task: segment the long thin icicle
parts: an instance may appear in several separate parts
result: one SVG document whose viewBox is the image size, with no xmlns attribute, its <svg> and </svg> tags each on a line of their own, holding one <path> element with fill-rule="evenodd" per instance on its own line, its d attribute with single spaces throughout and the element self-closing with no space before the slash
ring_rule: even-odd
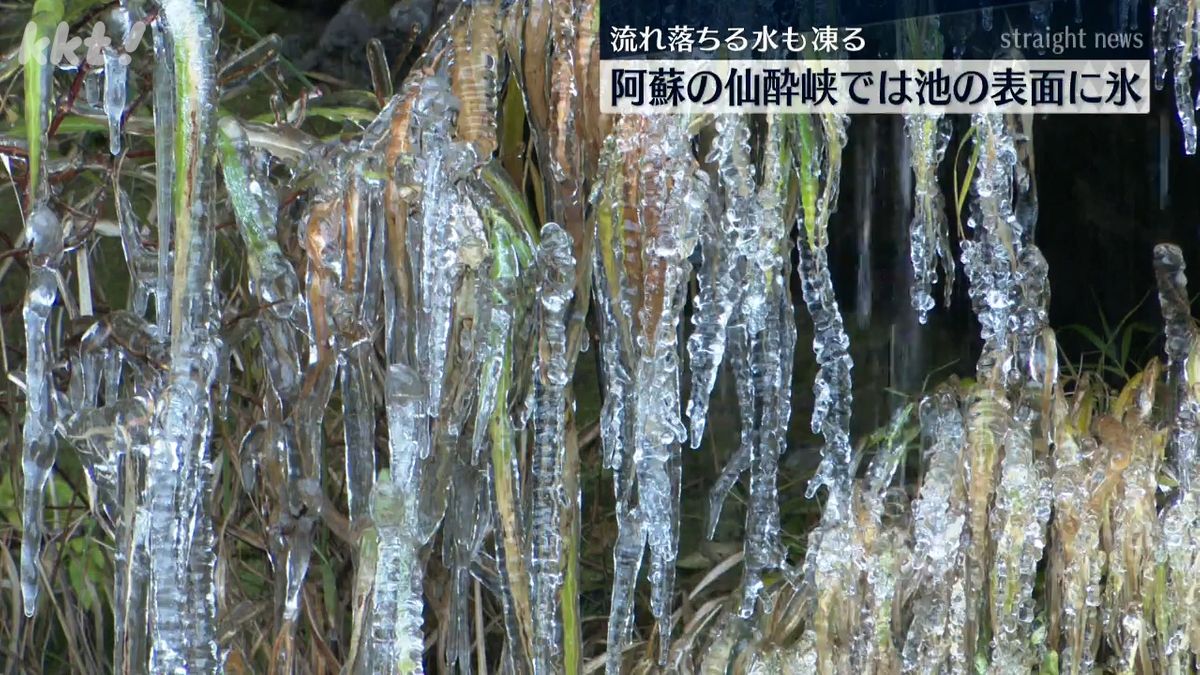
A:
<svg viewBox="0 0 1200 675">
<path fill-rule="evenodd" d="M 1187 289 L 1186 266 L 1182 252 L 1176 245 L 1162 244 L 1155 247 L 1154 260 L 1161 310 L 1164 318 L 1169 375 L 1176 391 L 1176 408 L 1171 440 L 1171 447 L 1176 464 L 1177 477 L 1183 490 L 1189 489 L 1193 478 L 1197 446 L 1200 441 L 1200 403 L 1191 389 L 1189 378 L 1189 359 L 1198 334 L 1190 312 L 1190 302 Z"/>
<path fill-rule="evenodd" d="M 1055 432 L 1053 490 L 1053 536 L 1060 544 L 1051 548 L 1051 569 L 1060 570 L 1053 582 L 1060 587 L 1062 610 L 1061 624 L 1062 628 L 1061 671 L 1072 675 L 1093 672 L 1098 642 L 1102 581 L 1106 561 L 1101 550 L 1101 529 L 1105 499 L 1096 476 L 1104 476 L 1106 454 L 1094 447 L 1091 438 L 1082 438 L 1069 416 L 1067 405 L 1060 392 L 1054 400 Z M 1086 386 L 1076 390 L 1087 394 Z"/>
<path fill-rule="evenodd" d="M 149 497 L 152 619 L 151 671 L 160 673 L 215 672 L 220 668 L 215 631 L 214 559 L 212 526 L 206 510 L 212 469 L 208 456 L 211 419 L 209 390 L 216 376 L 218 347 L 213 325 L 212 288 L 213 232 L 201 193 L 209 171 L 211 125 L 215 104 L 212 52 L 214 48 L 206 12 L 191 0 L 164 0 L 161 14 L 174 51 L 159 56 L 173 60 L 174 124 L 157 130 L 171 133 L 156 137 L 156 145 L 170 148 L 169 160 L 175 171 L 168 195 L 172 203 L 176 247 L 171 306 L 172 361 L 167 389 L 156 407 L 151 458 L 146 488 Z"/>
<path fill-rule="evenodd" d="M 296 425 L 291 418 L 300 397 L 302 382 L 296 324 L 302 315 L 298 277 L 276 241 L 277 200 L 263 170 L 255 165 L 243 125 L 227 117 L 218 124 L 218 142 L 225 185 L 247 253 L 251 293 L 264 309 L 258 321 L 261 333 L 260 346 L 271 390 L 262 403 L 265 420 L 264 454 L 265 476 L 263 483 L 273 495 L 266 507 L 268 521 L 274 530 L 292 529 L 293 512 L 302 501 L 298 486 L 301 472 Z M 288 573 L 288 562 L 298 543 L 303 548 L 303 537 L 274 536 L 268 542 L 278 595 L 284 596 L 283 607 L 276 607 L 276 620 L 284 626 Z"/>
<path fill-rule="evenodd" d="M 851 475 L 851 450 L 849 432 L 851 404 L 851 371 L 853 364 L 849 352 L 849 341 L 835 295 L 826 251 L 828 222 L 836 203 L 847 120 L 844 116 L 830 115 L 822 119 L 822 127 L 817 129 L 810 118 L 801 121 L 801 178 L 804 197 L 802 226 L 798 242 L 803 297 L 814 324 L 813 346 L 819 369 L 814 386 L 815 399 L 812 420 L 812 430 L 825 436 L 821 465 L 806 490 L 810 499 L 821 486 L 828 488 L 830 500 L 826 507 L 834 512 L 848 513 Z"/>
<path fill-rule="evenodd" d="M 1200 356 L 1200 339 L 1191 313 L 1182 251 L 1177 246 L 1164 244 L 1155 247 L 1154 258 L 1161 308 L 1164 318 L 1170 382 L 1175 386 L 1175 412 L 1171 427 L 1170 444 L 1180 488 L 1160 514 L 1160 535 L 1156 577 L 1160 585 L 1155 616 L 1163 647 L 1161 657 L 1168 672 L 1185 672 L 1191 668 L 1193 658 L 1200 655 L 1200 607 L 1195 600 L 1200 591 L 1200 536 L 1200 501 L 1194 488 L 1197 445 L 1200 440 L 1200 398 L 1197 394 L 1200 376 L 1196 361 Z"/>
<path fill-rule="evenodd" d="M 755 187 L 748 118 L 741 115 L 721 115 L 716 122 L 717 135 L 710 156 L 717 165 L 724 197 L 724 207 L 721 217 L 705 218 L 701 234 L 701 263 L 697 271 L 698 292 L 694 302 L 693 319 L 694 331 L 687 344 L 692 381 L 687 413 L 690 423 L 692 448 L 698 448 L 701 443 L 707 419 L 709 401 L 726 348 L 726 332 L 743 290 L 741 280 L 745 274 L 745 258 L 755 225 Z"/>
<path fill-rule="evenodd" d="M 1174 94 L 1177 113 L 1183 133 L 1185 152 L 1190 155 L 1195 154 L 1197 149 L 1197 129 L 1195 115 L 1195 97 L 1191 83 L 1192 63 L 1200 54 L 1200 35 L 1196 32 L 1200 25 L 1197 14 L 1200 10 L 1195 3 L 1189 0 L 1157 0 L 1154 10 L 1153 45 L 1156 87 L 1161 89 L 1164 85 L 1169 67 L 1173 69 Z M 1120 0 L 1123 4 L 1129 0 Z"/>
<path fill-rule="evenodd" d="M 651 611 L 660 624 L 660 663 L 667 657 L 672 632 L 671 607 L 679 532 L 679 446 L 686 434 L 680 419 L 680 377 L 677 338 L 682 309 L 682 290 L 690 270 L 687 259 L 695 245 L 695 233 L 706 196 L 697 176 L 686 137 L 674 119 L 660 127 L 662 135 L 651 135 L 653 145 L 644 160 L 650 184 L 645 186 L 646 201 L 640 206 L 642 226 L 650 225 L 653 218 L 645 209 L 660 209 L 658 229 L 641 247 L 644 291 L 650 294 L 639 311 L 641 353 L 636 365 L 634 459 L 637 475 L 639 517 L 650 553 Z"/>
<path fill-rule="evenodd" d="M 177 172 L 183 169 L 177 165 L 173 145 L 166 140 L 172 138 L 176 120 L 176 64 L 173 56 L 175 40 L 164 21 L 156 21 L 152 26 L 153 49 L 155 56 L 153 92 L 154 137 L 162 140 L 155 143 L 155 177 L 156 193 L 155 208 L 158 268 L 155 296 L 155 322 L 161 335 L 166 336 L 170 333 L 171 277 L 173 252 L 175 201 L 172 196 L 172 187 L 175 183 Z"/>
<path fill-rule="evenodd" d="M 120 154 L 122 145 L 121 132 L 121 125 L 126 105 L 128 68 L 127 61 L 129 57 L 121 55 L 118 51 L 112 48 L 104 50 L 104 76 L 105 80 L 103 106 L 108 124 L 109 142 L 110 153 L 115 156 Z"/>
<path fill-rule="evenodd" d="M 56 442 L 53 431 L 51 352 L 49 322 L 52 309 L 58 294 L 58 266 L 63 252 L 63 231 L 59 220 L 47 206 L 37 205 L 27 219 L 26 237 L 31 246 L 30 258 L 31 268 L 23 309 L 26 344 L 26 411 L 23 432 L 23 460 L 24 494 L 21 569 L 22 594 L 26 616 L 33 617 L 37 602 L 45 487 L 56 455 Z"/>
<path fill-rule="evenodd" d="M 1014 257 L 1022 242 L 1020 226 L 1013 209 L 1012 194 L 1015 168 L 1017 160 L 1015 146 L 1000 114 L 977 114 L 972 118 L 979 161 L 973 188 L 975 196 L 967 223 L 975 237 L 962 243 L 962 260 L 969 282 L 968 291 L 980 323 L 984 347 L 976 369 L 982 379 L 989 378 L 997 366 L 1005 367 L 1005 356 L 1010 350 L 1009 340 L 1014 326 L 1013 313 L 1017 297 L 1016 261 Z"/>
<path fill-rule="evenodd" d="M 847 638 L 838 628 L 851 619 L 841 611 L 837 597 L 856 597 L 858 581 L 850 558 L 846 554 L 853 543 L 851 509 L 853 460 L 849 432 L 852 397 L 849 341 L 835 295 L 827 255 L 829 218 L 836 207 L 841 169 L 841 151 L 845 144 L 847 117 L 834 114 L 822 116 L 802 116 L 798 117 L 801 225 L 797 243 L 803 299 L 813 321 L 813 345 L 818 367 L 813 389 L 815 398 L 812 416 L 812 430 L 824 436 L 821 462 L 806 491 L 811 499 L 822 486 L 829 490 L 820 526 L 810 534 L 804 569 L 806 580 L 817 596 L 810 631 L 818 653 L 824 655 L 818 662 L 822 673 L 841 672 L 849 667 L 850 646 L 836 641 Z"/>
<path fill-rule="evenodd" d="M 382 473 L 371 496 L 371 512 L 378 538 L 378 558 L 376 563 L 369 643 L 369 671 L 409 675 L 423 673 L 422 600 L 422 568 L 418 553 L 421 543 L 418 532 L 419 510 L 419 468 L 429 442 L 425 409 L 425 392 L 417 373 L 406 366 L 392 365 L 389 370 L 386 383 L 391 475 Z"/>
<path fill-rule="evenodd" d="M 915 189 L 913 219 L 910 228 L 910 253 L 914 274 L 914 284 L 912 290 L 912 303 L 921 323 L 926 323 L 929 311 L 936 305 L 931 290 L 936 281 L 938 264 L 942 268 L 946 302 L 948 306 L 952 294 L 955 266 L 950 246 L 944 196 L 938 181 L 938 172 L 949 143 L 951 131 L 949 121 L 942 114 L 905 115 L 905 127 L 912 146 L 911 160 Z"/>
<path fill-rule="evenodd" d="M 565 440 L 567 368 L 566 351 L 566 314 L 574 286 L 575 270 L 572 239 L 558 224 L 550 223 L 542 228 L 537 264 L 539 281 L 537 291 L 538 358 L 535 368 L 533 421 L 535 436 L 531 474 L 533 480 L 530 571 L 532 576 L 534 647 L 533 660 L 534 674 L 562 672 L 561 633 L 561 599 L 563 542 L 560 534 L 562 513 L 566 498 L 562 481 Z"/>
<path fill-rule="evenodd" d="M 763 577 L 768 571 L 779 568 L 784 563 L 784 551 L 780 541 L 780 521 L 777 481 L 779 459 L 785 448 L 791 413 L 791 384 L 797 337 L 791 292 L 790 227 L 784 220 L 785 201 L 791 174 L 791 156 L 786 150 L 788 127 L 783 117 L 772 117 L 764 139 L 763 178 L 757 194 L 756 230 L 748 262 L 748 277 L 740 314 L 740 326 L 750 337 L 751 371 L 740 375 L 750 383 L 750 391 L 739 390 L 739 398 L 748 398 L 754 413 L 750 421 L 749 504 L 746 517 L 745 569 L 741 615 L 751 616 L 760 597 L 765 600 Z"/>
<path fill-rule="evenodd" d="M 59 266 L 63 252 L 63 228 L 59 219 L 48 206 L 49 192 L 45 167 L 47 138 L 54 69 L 49 42 L 63 14 L 62 2 L 55 0 L 39 0 L 36 4 L 21 47 L 24 62 L 25 118 L 28 146 L 28 212 L 25 223 L 25 238 L 30 248 L 30 276 L 23 304 L 26 357 L 26 403 L 22 439 L 23 500 L 20 584 L 25 615 L 31 618 L 36 610 L 41 563 L 44 492 L 55 459 L 56 445 L 52 419 L 53 380 L 50 372 L 53 357 L 49 321 L 58 293 Z"/>
</svg>

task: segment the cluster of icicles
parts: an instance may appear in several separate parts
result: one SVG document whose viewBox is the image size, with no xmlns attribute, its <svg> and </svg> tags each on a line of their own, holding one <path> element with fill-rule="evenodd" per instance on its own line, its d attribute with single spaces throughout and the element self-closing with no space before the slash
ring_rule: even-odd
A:
<svg viewBox="0 0 1200 675">
<path fill-rule="evenodd" d="M 1197 127 L 1195 111 L 1200 107 L 1200 97 L 1195 93 L 1191 80 L 1194 61 L 1200 57 L 1200 10 L 1195 3 L 1188 0 L 1157 0 L 1154 6 L 1152 35 L 1154 80 L 1156 88 L 1161 90 L 1165 85 L 1169 73 L 1172 77 L 1177 114 L 1183 133 L 1185 152 L 1191 156 L 1197 151 Z"/>
<path fill-rule="evenodd" d="M 1169 444 L 1151 416 L 1158 378 L 1154 364 L 1103 412 L 1083 381 L 1065 394 L 1048 317 L 1047 264 L 1033 242 L 1037 211 L 1029 130 L 1018 120 L 980 114 L 972 120 L 977 167 L 961 260 L 985 344 L 974 385 L 947 384 L 896 414 L 863 472 L 849 434 L 852 362 L 826 254 L 849 119 L 837 115 L 693 120 L 667 116 L 619 118 L 595 149 L 576 139 L 576 127 L 596 123 L 585 102 L 591 3 L 556 5 L 550 15 L 556 70 L 548 110 L 529 109 L 534 145 L 544 163 L 552 222 L 536 226 L 519 192 L 495 162 L 497 69 L 500 8 L 483 1 L 459 11 L 431 49 L 451 50 L 464 34 L 473 46 L 449 59 L 426 58 L 356 142 L 329 144 L 217 115 L 211 16 L 191 0 L 165 0 L 153 29 L 157 252 L 149 250 L 119 173 L 111 185 L 131 286 L 130 308 L 95 319 L 74 348 L 52 338 L 55 312 L 90 316 L 86 297 L 60 299 L 65 225 L 49 206 L 43 139 L 30 135 L 29 282 L 25 303 L 24 536 L 20 577 L 27 615 L 38 607 L 44 490 L 60 438 L 72 444 L 86 468 L 94 510 L 115 541 L 115 672 L 221 672 L 226 650 L 217 630 L 220 584 L 211 503 L 214 419 L 221 419 L 241 347 L 218 315 L 224 290 L 214 274 L 215 203 L 227 199 L 246 259 L 257 351 L 266 382 L 259 419 L 240 442 L 240 481 L 261 494 L 277 597 L 276 667 L 288 671 L 315 532 L 338 509 L 325 495 L 325 410 L 340 401 L 348 538 L 358 548 L 348 672 L 421 672 L 424 661 L 422 578 L 429 546 L 439 529 L 451 608 L 447 660 L 466 672 L 475 662 L 469 606 L 472 576 L 485 575 L 504 612 L 503 668 L 510 672 L 577 672 L 581 663 L 562 633 L 580 624 L 567 582 L 578 553 L 578 485 L 571 385 L 590 299 L 596 303 L 603 395 L 600 435 L 618 506 L 606 668 L 622 672 L 633 637 L 636 581 L 647 566 L 660 665 L 720 672 L 740 654 L 751 672 L 968 672 L 982 662 L 1002 673 L 1026 672 L 1053 658 L 1060 672 L 1090 673 L 1103 643 L 1115 671 L 1185 671 L 1200 652 L 1199 504 L 1191 489 L 1200 422 L 1193 354 L 1200 342 L 1189 314 L 1181 253 L 1168 245 L 1156 251 L 1175 407 L 1168 439 L 1179 487 L 1159 514 L 1157 470 Z M 742 594 L 728 613 L 712 607 L 692 617 L 689 636 L 708 625 L 703 647 L 674 641 L 682 445 L 701 446 L 712 388 L 723 365 L 735 378 L 741 438 L 710 495 L 710 537 L 728 491 L 748 471 Z M 824 516 L 795 568 L 781 542 L 776 477 L 787 440 L 797 334 L 790 280 L 798 273 L 817 361 L 812 429 L 824 437 L 823 458 L 808 495 L 824 490 Z M 938 172 L 951 133 L 945 118 L 906 119 L 916 193 L 911 235 L 915 309 L 928 313 L 939 264 L 949 286 L 955 267 Z M 113 152 L 120 152 L 126 73 L 116 54 L 106 59 L 103 99 Z M 923 476 L 912 500 L 893 484 L 918 415 Z M 310 200 L 282 207 L 271 174 L 315 172 Z M 51 72 L 29 66 L 25 91 L 32 120 L 47 119 Z M 70 361 L 70 382 L 60 392 L 48 372 L 57 359 Z M 386 449 L 376 464 L 376 410 L 386 411 Z M 132 3 L 114 10 L 128 26 L 140 16 Z M 283 249 L 303 250 L 300 273 Z M 294 225 L 282 226 L 286 209 L 302 209 Z M 527 20 L 546 9 L 518 3 Z M 1044 559 L 1048 589 L 1034 589 Z M 1168 26 L 1191 26 L 1176 12 Z"/>
</svg>

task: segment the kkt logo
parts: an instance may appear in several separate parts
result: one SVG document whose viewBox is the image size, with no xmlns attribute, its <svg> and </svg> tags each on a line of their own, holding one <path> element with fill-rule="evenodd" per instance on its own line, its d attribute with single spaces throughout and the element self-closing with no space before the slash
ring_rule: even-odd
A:
<svg viewBox="0 0 1200 675">
<path fill-rule="evenodd" d="M 50 65 L 66 69 L 75 69 L 81 65 L 80 47 L 86 48 L 82 61 L 93 67 L 102 67 L 104 63 L 104 52 L 113 46 L 113 39 L 106 34 L 105 24 L 101 21 L 95 24 L 90 35 L 85 38 L 69 35 L 70 27 L 66 22 L 59 22 L 53 37 L 38 36 L 38 24 L 31 22 L 26 25 L 19 62 L 25 64 L 31 58 L 41 65 Z M 137 48 L 145 32 L 146 24 L 140 20 L 132 24 L 124 41 L 119 58 L 121 64 L 126 65 L 132 60 L 129 54 Z"/>
</svg>

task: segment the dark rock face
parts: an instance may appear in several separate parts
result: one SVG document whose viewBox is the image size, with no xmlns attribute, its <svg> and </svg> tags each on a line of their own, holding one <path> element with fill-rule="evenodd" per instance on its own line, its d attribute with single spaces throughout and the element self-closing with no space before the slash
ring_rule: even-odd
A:
<svg viewBox="0 0 1200 675">
<path fill-rule="evenodd" d="M 374 38 L 381 40 L 387 54 L 394 60 L 406 55 L 408 61 L 418 56 L 431 31 L 459 5 L 455 0 L 440 2 L 436 0 L 408 0 L 392 4 L 379 0 L 352 0 L 340 4 L 326 0 L 311 0 L 312 9 L 327 16 L 314 45 L 311 36 L 290 42 L 290 46 L 302 67 L 325 73 L 359 86 L 367 85 L 370 81 L 365 52 L 367 43 Z M 392 62 L 393 71 L 403 64 Z"/>
</svg>

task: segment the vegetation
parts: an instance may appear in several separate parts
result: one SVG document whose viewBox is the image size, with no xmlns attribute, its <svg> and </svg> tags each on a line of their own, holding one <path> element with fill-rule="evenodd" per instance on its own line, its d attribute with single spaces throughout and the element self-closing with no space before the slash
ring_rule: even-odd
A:
<svg viewBox="0 0 1200 675">
<path fill-rule="evenodd" d="M 843 116 L 607 116 L 599 114 L 598 1 L 480 0 L 459 6 L 406 52 L 365 45 L 369 91 L 284 59 L 279 37 L 253 27 L 274 5 L 37 0 L 7 9 L 0 29 L 0 153 L 7 179 L 0 201 L 0 311 L 0 424 L 7 460 L 0 484 L 0 663 L 10 672 L 660 672 L 1193 672 L 1200 654 L 1200 505 L 1192 488 L 1200 423 L 1200 349 L 1179 248 L 1155 250 L 1166 359 L 1138 354 L 1152 328 L 1124 318 L 1101 335 L 1075 327 L 1096 352 L 1066 359 L 1048 323 L 1048 266 L 1035 245 L 1037 199 L 1032 119 L 975 115 L 951 167 L 941 167 L 951 128 L 940 116 L 906 118 L 917 190 L 911 257 L 922 282 L 915 309 L 930 312 L 939 265 L 949 288 L 959 254 L 984 348 L 973 377 L 951 377 L 897 408 L 883 428 L 851 441 L 851 357 L 827 255 L 849 121 Z M 76 34 L 103 20 L 116 38 L 99 64 L 60 69 L 45 61 L 60 20 Z M 791 416 L 810 404 L 821 451 L 816 469 L 787 464 Z M 904 39 L 942 50 L 935 23 L 909 22 Z M 797 362 L 798 335 L 812 336 L 815 358 Z M 792 385 L 815 370 L 812 402 Z M 950 205 L 938 186 L 941 173 L 955 174 Z"/>
</svg>

